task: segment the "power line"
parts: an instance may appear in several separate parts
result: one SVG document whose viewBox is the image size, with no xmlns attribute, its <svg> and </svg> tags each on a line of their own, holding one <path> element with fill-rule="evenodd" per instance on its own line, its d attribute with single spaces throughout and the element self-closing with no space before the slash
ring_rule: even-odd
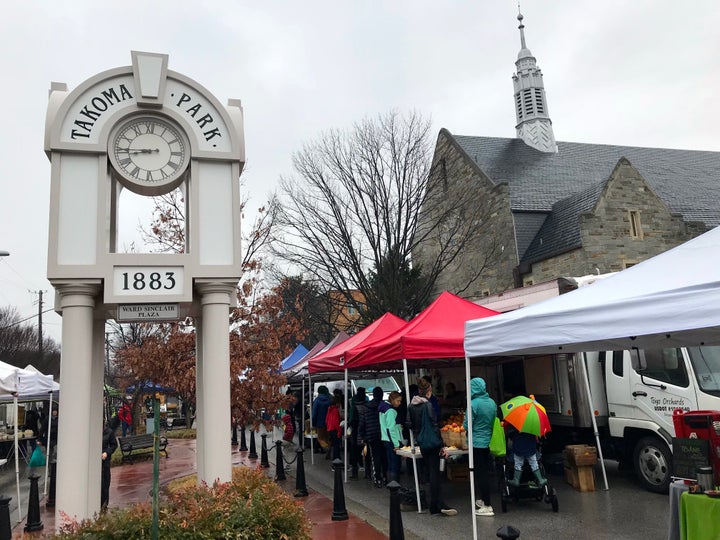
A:
<svg viewBox="0 0 720 540">
<path fill-rule="evenodd" d="M 18 325 L 24 322 L 37 318 L 40 314 L 36 314 L 23 319 L 19 320 L 5 326 L 0 327 L 0 330 L 2 330 L 10 328 Z M 50 312 L 54 310 L 54 308 L 49 308 L 41 312 L 42 314 Z"/>
</svg>

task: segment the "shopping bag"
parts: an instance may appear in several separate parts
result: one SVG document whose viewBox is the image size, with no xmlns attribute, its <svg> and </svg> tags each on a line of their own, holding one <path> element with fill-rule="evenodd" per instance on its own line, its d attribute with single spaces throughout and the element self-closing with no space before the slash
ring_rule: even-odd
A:
<svg viewBox="0 0 720 540">
<path fill-rule="evenodd" d="M 417 438 L 418 446 L 422 449 L 430 449 L 441 448 L 443 444 L 442 440 L 433 427 L 427 408 L 430 404 L 425 404 L 422 415 L 421 428 Z"/>
<path fill-rule="evenodd" d="M 494 421 L 492 434 L 489 445 L 489 449 L 492 455 L 498 457 L 506 456 L 506 442 L 504 430 L 498 417 L 496 417 Z"/>
<path fill-rule="evenodd" d="M 40 447 L 41 446 L 36 446 L 31 455 L 31 457 L 28 463 L 29 467 L 40 467 L 45 466 L 46 460 L 44 455 Z"/>
</svg>

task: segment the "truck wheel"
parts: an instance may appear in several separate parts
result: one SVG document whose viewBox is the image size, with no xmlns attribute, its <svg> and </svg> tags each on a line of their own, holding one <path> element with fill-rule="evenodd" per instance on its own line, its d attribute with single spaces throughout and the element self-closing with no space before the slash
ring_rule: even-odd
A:
<svg viewBox="0 0 720 540">
<path fill-rule="evenodd" d="M 669 449 L 665 443 L 656 437 L 648 436 L 639 440 L 634 449 L 634 457 L 633 461 L 636 474 L 643 487 L 649 491 L 659 493 L 668 493 L 671 477 L 671 454 Z"/>
</svg>

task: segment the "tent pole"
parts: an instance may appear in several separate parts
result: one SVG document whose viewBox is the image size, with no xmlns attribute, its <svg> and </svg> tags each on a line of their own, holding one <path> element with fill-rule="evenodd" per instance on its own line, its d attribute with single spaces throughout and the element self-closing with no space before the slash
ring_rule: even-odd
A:
<svg viewBox="0 0 720 540">
<path fill-rule="evenodd" d="M 312 421 L 313 393 L 313 389 L 311 375 L 309 371 L 309 365 L 308 368 L 308 382 L 309 390 L 308 388 L 309 396 L 309 405 L 310 425 L 310 429 L 309 433 L 310 439 L 310 445 L 311 463 L 314 467 L 314 455 L 315 445 L 313 441 L 312 427 Z"/>
<path fill-rule="evenodd" d="M 17 489 L 18 519 L 18 523 L 22 522 L 20 493 L 19 472 L 19 462 L 18 427 L 18 406 L 17 395 L 13 395 L 14 413 L 15 417 L 14 422 L 15 423 L 14 430 L 14 443 L 15 465 L 16 485 Z"/>
<path fill-rule="evenodd" d="M 473 432 L 473 424 L 471 400 L 470 375 L 470 359 L 466 355 L 465 360 L 466 396 L 467 407 L 466 412 L 467 426 L 469 468 L 470 490 L 471 497 L 470 506 L 473 517 L 473 539 L 477 540 L 477 517 L 474 512 L 475 506 L 475 480 L 474 459 Z M 482 472 L 487 475 L 487 470 Z"/>
<path fill-rule="evenodd" d="M 422 508 L 421 504 L 419 482 L 415 449 L 416 449 L 413 434 L 413 430 L 409 429 L 410 444 L 412 448 L 412 460 L 417 503 L 418 513 L 422 513 Z M 403 367 L 406 397 L 407 413 L 407 417 L 406 421 L 409 420 L 410 395 L 409 392 L 409 380 L 407 363 L 407 359 L 403 358 Z"/>
<path fill-rule="evenodd" d="M 587 356 L 585 352 L 582 353 L 584 372 L 584 380 L 588 401 L 589 410 L 592 421 L 593 428 L 602 471 L 605 485 L 605 490 L 609 490 L 607 477 L 602 450 L 600 442 L 599 433 L 593 408 L 592 396 L 589 383 L 589 378 L 587 360 Z"/>
<path fill-rule="evenodd" d="M 348 480 L 347 474 L 348 472 L 348 447 L 346 433 L 347 433 L 348 399 L 348 371 L 346 368 L 344 371 L 344 410 L 344 423 L 342 431 L 343 451 L 344 473 L 344 480 L 346 484 Z"/>
<path fill-rule="evenodd" d="M 43 497 L 47 496 L 48 477 L 48 473 L 50 461 L 50 449 L 49 438 L 50 434 L 48 433 L 48 441 L 46 445 L 46 451 L 47 455 L 46 457 L 45 474 L 43 490 Z M 45 413 L 50 415 L 50 420 L 48 423 L 48 432 L 50 432 L 51 428 L 51 417 L 52 405 L 52 390 L 49 394 L 49 410 Z"/>
</svg>

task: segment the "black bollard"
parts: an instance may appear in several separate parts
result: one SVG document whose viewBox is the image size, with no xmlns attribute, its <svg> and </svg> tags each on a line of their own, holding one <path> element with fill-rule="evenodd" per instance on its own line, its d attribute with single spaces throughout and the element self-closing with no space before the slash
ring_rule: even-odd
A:
<svg viewBox="0 0 720 540">
<path fill-rule="evenodd" d="M 504 540 L 514 540 L 520 537 L 520 531 L 510 525 L 506 525 L 498 529 L 496 533 L 496 536 Z"/>
<path fill-rule="evenodd" d="M 0 496 L 0 540 L 11 540 L 12 536 L 12 532 L 10 518 L 9 504 L 12 497 Z"/>
<path fill-rule="evenodd" d="M 49 479 L 48 494 L 46 502 L 46 508 L 53 508 L 55 505 L 56 483 L 55 484 L 56 472 L 56 462 L 50 462 L 49 467 Z"/>
<path fill-rule="evenodd" d="M 401 486 L 398 482 L 393 480 L 387 484 L 387 487 L 390 491 L 390 502 L 389 525 L 389 540 L 404 540 L 404 530 L 402 522 L 402 517 L 400 505 L 400 499 L 399 490 Z"/>
<path fill-rule="evenodd" d="M 334 474 L 333 507 L 332 520 L 335 521 L 348 520 L 349 518 L 346 508 L 342 475 L 344 466 L 342 461 L 339 459 L 335 459 L 332 463 Z"/>
<path fill-rule="evenodd" d="M 237 426 L 234 422 L 231 426 L 231 445 L 233 446 L 237 446 L 238 444 L 237 431 Z"/>
<path fill-rule="evenodd" d="M 305 477 L 304 466 L 304 449 L 300 446 L 296 448 L 297 471 L 296 472 L 296 483 L 294 497 L 304 497 L 308 496 Z"/>
<path fill-rule="evenodd" d="M 242 426 L 240 433 L 240 446 L 239 450 L 242 451 L 248 451 L 248 448 L 246 443 L 245 426 Z"/>
<path fill-rule="evenodd" d="M 253 428 L 250 433 L 250 449 L 248 454 L 248 458 L 253 459 L 257 459 L 258 455 L 256 451 L 255 436 L 255 432 Z"/>
<path fill-rule="evenodd" d="M 284 469 L 284 459 L 282 449 L 282 441 L 279 440 L 275 441 L 276 449 L 276 470 L 275 481 L 282 481 L 286 480 L 286 477 Z"/>
<path fill-rule="evenodd" d="M 24 531 L 27 532 L 42 530 L 44 526 L 40 518 L 39 496 L 38 481 L 40 477 L 34 473 L 29 476 L 30 484 L 30 488 L 28 506 L 28 511 Z"/>
<path fill-rule="evenodd" d="M 261 461 L 260 465 L 264 468 L 269 468 L 270 465 L 269 462 L 267 446 L 267 434 L 265 433 L 261 435 L 262 444 L 261 442 Z"/>
</svg>

